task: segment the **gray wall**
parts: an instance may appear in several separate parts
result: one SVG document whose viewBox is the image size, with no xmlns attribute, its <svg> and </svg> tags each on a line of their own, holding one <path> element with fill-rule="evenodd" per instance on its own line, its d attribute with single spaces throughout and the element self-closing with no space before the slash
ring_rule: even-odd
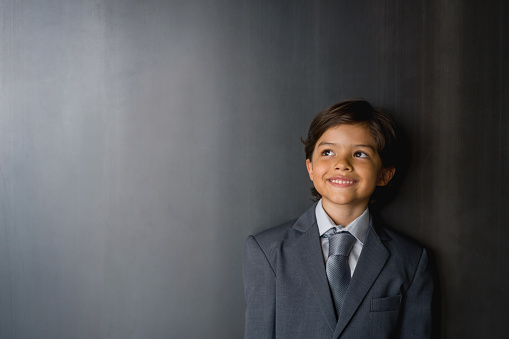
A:
<svg viewBox="0 0 509 339">
<path fill-rule="evenodd" d="M 241 338 L 244 306 L 241 271 L 241 255 L 245 236 L 297 216 L 311 204 L 300 136 L 304 136 L 311 118 L 324 107 L 344 98 L 361 96 L 392 113 L 408 135 L 412 155 L 410 169 L 397 199 L 383 213 L 392 226 L 418 239 L 435 253 L 442 286 L 443 333 L 446 338 L 503 338 L 509 331 L 509 296 L 505 281 L 509 278 L 508 211 L 508 108 L 508 8 L 504 1 L 270 1 L 0 0 L 0 338 Z"/>
</svg>

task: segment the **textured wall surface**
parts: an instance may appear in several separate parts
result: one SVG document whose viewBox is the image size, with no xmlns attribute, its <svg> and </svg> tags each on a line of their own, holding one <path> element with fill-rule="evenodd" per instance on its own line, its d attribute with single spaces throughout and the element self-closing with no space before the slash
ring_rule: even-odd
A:
<svg viewBox="0 0 509 339">
<path fill-rule="evenodd" d="M 303 148 L 299 141 L 313 116 L 324 107 L 347 97 L 363 97 L 393 114 L 408 135 L 411 163 L 398 197 L 382 213 L 389 223 L 428 246 L 435 254 L 442 287 L 442 332 L 445 338 L 501 338 L 509 334 L 509 294 L 506 286 L 509 275 L 508 186 L 504 177 L 509 173 L 508 46 L 508 6 L 502 1 L 312 1 L 0 0 L 0 337 L 8 339 L 41 338 L 240 338 L 243 332 L 242 250 L 246 236 L 297 216 L 311 204 Z"/>
</svg>

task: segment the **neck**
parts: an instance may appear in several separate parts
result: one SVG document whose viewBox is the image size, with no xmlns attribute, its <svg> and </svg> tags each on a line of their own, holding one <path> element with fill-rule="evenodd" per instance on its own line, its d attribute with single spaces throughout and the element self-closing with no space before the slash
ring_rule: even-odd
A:
<svg viewBox="0 0 509 339">
<path fill-rule="evenodd" d="M 333 205 L 328 203 L 324 200 L 322 200 L 322 205 L 325 211 L 328 215 L 334 222 L 337 225 L 341 225 L 345 227 L 361 215 L 367 208 L 367 204 L 359 205 L 352 208 L 351 206 L 343 206 Z"/>
</svg>

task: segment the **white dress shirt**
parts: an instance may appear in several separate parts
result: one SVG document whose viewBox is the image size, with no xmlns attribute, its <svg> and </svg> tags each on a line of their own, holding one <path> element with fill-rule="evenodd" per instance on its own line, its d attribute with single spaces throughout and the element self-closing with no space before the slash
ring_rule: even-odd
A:
<svg viewBox="0 0 509 339">
<path fill-rule="evenodd" d="M 349 256 L 349 263 L 352 276 L 353 275 L 366 238 L 370 220 L 370 217 L 368 208 L 358 217 L 349 224 L 344 227 L 341 225 L 336 225 L 323 208 L 322 203 L 322 198 L 316 205 L 315 211 L 323 253 L 324 261 L 327 262 L 329 251 L 329 243 L 328 239 L 323 237 L 323 234 L 333 227 L 336 228 L 337 232 L 349 231 L 356 239 L 356 241 Z"/>
</svg>

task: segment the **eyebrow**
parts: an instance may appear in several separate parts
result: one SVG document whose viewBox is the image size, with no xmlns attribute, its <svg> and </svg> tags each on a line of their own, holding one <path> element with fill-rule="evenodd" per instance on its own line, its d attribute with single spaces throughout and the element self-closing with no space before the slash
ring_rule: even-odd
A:
<svg viewBox="0 0 509 339">
<path fill-rule="evenodd" d="M 329 142 L 326 142 L 324 141 L 317 145 L 317 147 L 318 147 L 330 145 L 333 146 L 337 145 L 337 144 Z"/>
<path fill-rule="evenodd" d="M 376 151 L 375 147 L 371 145 L 367 144 L 359 144 L 355 145 L 352 146 L 356 147 L 362 147 L 372 149 L 374 151 Z"/>
<path fill-rule="evenodd" d="M 355 144 L 350 146 L 355 147 L 360 147 L 372 149 L 374 151 L 376 150 L 374 146 L 367 144 Z M 330 142 L 329 142 L 324 141 L 317 145 L 317 147 L 326 146 L 337 146 L 338 144 Z"/>
</svg>

